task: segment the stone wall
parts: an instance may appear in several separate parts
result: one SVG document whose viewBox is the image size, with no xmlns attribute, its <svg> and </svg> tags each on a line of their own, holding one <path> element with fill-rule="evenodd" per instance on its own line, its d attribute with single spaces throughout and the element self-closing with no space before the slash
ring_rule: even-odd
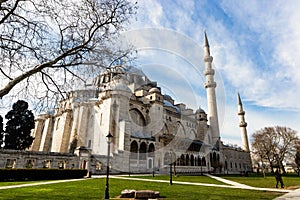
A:
<svg viewBox="0 0 300 200">
<path fill-rule="evenodd" d="M 0 150 L 0 168 L 51 168 L 64 169 L 79 168 L 79 165 L 78 156 L 72 154 L 66 153 L 55 153 L 51 152 L 49 153 L 45 152 L 31 151 L 6 150 L 5 150 Z"/>
</svg>

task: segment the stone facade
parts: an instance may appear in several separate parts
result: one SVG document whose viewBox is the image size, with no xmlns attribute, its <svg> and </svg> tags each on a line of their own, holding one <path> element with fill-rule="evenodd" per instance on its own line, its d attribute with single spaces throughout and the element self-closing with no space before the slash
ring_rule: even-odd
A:
<svg viewBox="0 0 300 200">
<path fill-rule="evenodd" d="M 234 173 L 238 172 L 243 173 L 252 171 L 252 164 L 251 157 L 249 152 L 237 147 L 227 146 L 229 145 L 223 145 L 224 161 L 224 173 Z"/>
<path fill-rule="evenodd" d="M 69 92 L 68 97 L 60 101 L 58 106 L 53 114 L 41 114 L 36 121 L 36 125 L 32 134 L 35 138 L 30 150 L 48 153 L 53 152 L 64 154 L 73 154 L 79 149 L 85 149 L 86 153 L 77 152 L 78 157 L 85 157 L 83 165 L 81 161 L 77 166 L 87 168 L 93 173 L 102 173 L 107 163 L 108 145 L 106 137 L 110 132 L 113 136 L 110 154 L 110 167 L 112 171 L 133 173 L 138 172 L 156 172 L 165 173 L 169 169 L 169 165 L 173 164 L 176 173 L 195 173 L 201 171 L 205 172 L 214 171 L 234 173 L 251 170 L 250 150 L 234 148 L 223 145 L 220 137 L 217 110 L 217 103 L 215 91 L 214 71 L 211 64 L 213 59 L 210 53 L 207 38 L 205 33 L 204 57 L 206 81 L 204 85 L 207 91 L 208 107 L 208 114 L 202 109 L 192 110 L 182 103 L 176 104 L 171 96 L 162 94 L 156 82 L 150 81 L 143 72 L 133 67 L 120 65 L 111 68 L 103 72 L 93 80 L 93 84 L 87 88 Z M 246 133 L 243 129 L 243 139 Z"/>
</svg>

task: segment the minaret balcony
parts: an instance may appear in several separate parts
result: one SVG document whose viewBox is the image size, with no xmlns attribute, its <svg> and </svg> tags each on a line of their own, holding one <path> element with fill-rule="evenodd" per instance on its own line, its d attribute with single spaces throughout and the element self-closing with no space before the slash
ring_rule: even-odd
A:
<svg viewBox="0 0 300 200">
<path fill-rule="evenodd" d="M 245 115 L 245 111 L 240 111 L 239 113 L 238 111 L 238 115 Z"/>
<path fill-rule="evenodd" d="M 213 60 L 213 57 L 211 56 L 205 56 L 203 60 L 205 61 L 203 62 L 210 62 L 210 64 Z"/>
<path fill-rule="evenodd" d="M 215 70 L 213 69 L 206 69 L 204 70 L 204 74 L 205 76 L 210 75 L 214 75 L 215 74 Z"/>
<path fill-rule="evenodd" d="M 239 123 L 239 126 L 242 127 L 247 127 L 247 123 L 242 121 L 242 122 Z"/>
<path fill-rule="evenodd" d="M 216 82 L 206 82 L 204 85 L 205 88 L 216 88 Z"/>
</svg>

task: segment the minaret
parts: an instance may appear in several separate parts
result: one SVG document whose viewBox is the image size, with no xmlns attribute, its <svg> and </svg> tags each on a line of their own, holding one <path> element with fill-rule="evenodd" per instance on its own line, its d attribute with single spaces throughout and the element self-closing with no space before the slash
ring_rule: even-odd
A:
<svg viewBox="0 0 300 200">
<path fill-rule="evenodd" d="M 239 126 L 241 130 L 242 136 L 242 141 L 243 145 L 242 148 L 243 150 L 249 152 L 249 146 L 248 142 L 247 131 L 246 126 L 247 128 L 247 123 L 245 121 L 245 116 L 244 118 L 245 112 L 243 109 L 242 101 L 241 100 L 239 92 L 238 94 L 238 110 L 239 122 Z"/>
<path fill-rule="evenodd" d="M 215 69 L 212 69 L 212 64 L 213 58 L 210 54 L 210 50 L 208 41 L 205 30 L 204 33 L 204 59 L 205 67 L 204 74 L 206 78 L 206 83 L 205 81 L 204 88 L 205 86 L 207 92 L 208 110 L 208 115 L 211 129 L 212 139 L 212 144 L 215 145 L 219 139 L 220 138 L 219 127 L 218 119 L 217 106 L 215 90 L 216 86 L 216 82 L 214 80 Z"/>
</svg>

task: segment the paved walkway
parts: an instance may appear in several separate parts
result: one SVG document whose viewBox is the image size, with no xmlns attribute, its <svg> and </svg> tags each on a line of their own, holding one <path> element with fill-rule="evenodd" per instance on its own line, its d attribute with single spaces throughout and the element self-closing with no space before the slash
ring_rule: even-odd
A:
<svg viewBox="0 0 300 200">
<path fill-rule="evenodd" d="M 42 185 L 54 184 L 59 183 L 68 182 L 77 181 L 88 180 L 86 179 L 70 179 L 66 180 L 57 180 L 53 181 L 41 182 L 32 183 L 24 184 L 14 185 L 4 186 L 0 186 L 0 190 L 9 189 L 15 188 L 28 187 Z"/>
<path fill-rule="evenodd" d="M 300 188 L 295 190 L 278 189 L 268 188 L 261 188 L 253 187 L 238 183 L 225 179 L 218 177 L 209 175 L 207 176 L 211 176 L 210 177 L 228 184 L 232 185 L 236 185 L 236 186 L 241 188 L 242 189 L 260 190 L 269 191 L 279 192 L 283 192 L 287 193 L 283 195 L 274 199 L 275 200 L 300 200 Z"/>
<path fill-rule="evenodd" d="M 233 188 L 246 189 L 253 190 L 268 191 L 285 193 L 287 193 L 275 199 L 276 200 L 299 200 L 300 198 L 300 189 L 292 190 L 281 189 L 271 188 L 259 188 L 250 186 L 225 179 L 207 174 L 207 176 L 208 176 L 226 184 L 226 185 L 215 184 L 199 183 L 193 182 L 189 182 L 173 181 L 174 184 L 195 185 L 212 187 Z M 15 185 L 6 186 L 2 186 L 1 185 L 0 190 L 9 189 L 15 188 L 26 187 L 41 185 L 53 184 L 57 183 L 68 182 L 76 181 L 89 180 L 87 179 L 71 179 L 69 180 L 59 180 L 55 181 L 41 182 L 25 184 Z M 112 176 L 111 174 L 110 178 L 120 179 L 135 180 L 153 182 L 162 182 L 169 183 L 169 180 L 155 180 L 149 179 L 137 178 L 122 176 Z M 105 176 L 94 176 L 91 178 L 105 178 Z"/>
</svg>

